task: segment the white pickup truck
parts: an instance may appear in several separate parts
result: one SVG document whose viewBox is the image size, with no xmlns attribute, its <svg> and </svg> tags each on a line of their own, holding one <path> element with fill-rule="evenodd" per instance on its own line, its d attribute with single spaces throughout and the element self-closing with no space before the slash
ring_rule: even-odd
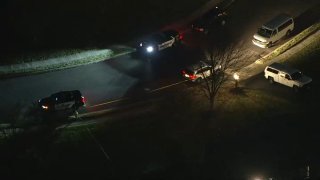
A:
<svg viewBox="0 0 320 180">
<path fill-rule="evenodd" d="M 306 88 L 310 87 L 312 80 L 311 78 L 305 75 L 300 71 L 298 70 L 283 64 L 277 63 L 273 63 L 265 68 L 264 71 L 264 77 L 269 80 L 271 84 L 275 82 L 282 84 L 289 87 L 293 88 L 295 92 L 297 92 L 302 88 Z"/>
</svg>

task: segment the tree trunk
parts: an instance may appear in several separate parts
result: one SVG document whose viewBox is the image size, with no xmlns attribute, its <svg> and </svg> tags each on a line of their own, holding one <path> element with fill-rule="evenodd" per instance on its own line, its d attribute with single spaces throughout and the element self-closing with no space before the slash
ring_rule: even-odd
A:
<svg viewBox="0 0 320 180">
<path fill-rule="evenodd" d="M 208 110 L 212 111 L 214 109 L 214 105 L 215 101 L 214 97 L 210 97 L 210 109 Z"/>
</svg>

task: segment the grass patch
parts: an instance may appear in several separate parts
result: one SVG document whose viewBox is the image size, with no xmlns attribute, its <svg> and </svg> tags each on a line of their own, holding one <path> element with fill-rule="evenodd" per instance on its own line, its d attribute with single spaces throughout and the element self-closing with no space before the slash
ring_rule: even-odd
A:
<svg viewBox="0 0 320 180">
<path fill-rule="evenodd" d="M 3 44 L 6 44 L 4 51 L 1 55 L 1 65 L 6 64 L 12 64 L 50 58 L 60 56 L 73 54 L 88 48 L 98 48 L 105 47 L 109 45 L 128 42 L 133 39 L 154 31 L 175 21 L 180 20 L 189 15 L 197 9 L 205 4 L 209 0 L 204 0 L 192 1 L 187 3 L 181 0 L 174 0 L 154 1 L 146 0 L 132 1 L 119 0 L 87 2 L 83 1 L 61 1 L 49 0 L 44 4 L 38 0 L 35 0 L 31 3 L 16 0 L 4 5 L 7 11 L 5 19 L 9 20 L 3 25 L 6 36 L 3 40 Z"/>
<path fill-rule="evenodd" d="M 224 102 L 221 106 L 219 114 L 221 115 L 221 118 L 229 121 L 232 120 L 237 124 L 241 124 L 246 121 L 258 120 L 274 116 L 276 116 L 280 113 L 287 113 L 298 107 L 286 98 L 274 96 L 263 91 L 246 89 L 244 87 L 244 95 L 226 94 L 224 98 Z"/>
<path fill-rule="evenodd" d="M 218 99 L 214 116 L 208 119 L 202 114 L 207 108 L 207 100 L 197 88 L 192 88 L 169 96 L 163 101 L 156 105 L 156 111 L 134 116 L 127 115 L 118 120 L 110 120 L 103 124 L 66 129 L 52 134 L 42 130 L 42 134 L 24 135 L 19 138 L 15 137 L 5 142 L 1 142 L 0 157 L 3 163 L 1 168 L 5 173 L 2 177 L 16 178 L 21 174 L 25 177 L 57 178 L 62 176 L 67 177 L 84 177 L 94 179 L 155 179 L 175 179 L 167 177 L 187 176 L 191 174 L 200 177 L 204 172 L 221 175 L 220 170 L 229 168 L 236 169 L 246 167 L 248 163 L 260 167 L 259 162 L 272 165 L 277 164 L 277 168 L 286 168 L 283 173 L 295 168 L 294 165 L 284 163 L 298 158 L 297 162 L 304 158 L 304 154 L 318 154 L 319 149 L 316 145 L 318 141 L 318 121 L 315 117 L 318 110 L 319 94 L 319 84 L 316 80 L 314 90 L 314 95 L 299 99 L 289 99 L 270 94 L 264 91 L 245 89 L 239 94 L 232 93 L 227 89 L 223 89 Z M 288 58 L 287 62 L 300 68 L 305 69 L 317 79 L 319 60 L 319 41 L 315 41 L 302 51 L 296 53 L 294 57 Z M 100 148 L 88 132 L 87 127 L 111 158 L 111 162 L 106 159 Z M 207 166 L 208 170 L 197 171 L 198 164 Z M 227 173 L 235 176 L 230 169 Z M 209 165 L 202 162 L 211 163 Z"/>
<path fill-rule="evenodd" d="M 309 44 L 304 48 L 300 51 L 295 53 L 293 56 L 285 58 L 281 61 L 288 64 L 291 66 L 296 68 L 300 70 L 305 74 L 313 79 L 311 91 L 307 94 L 310 94 L 309 98 L 305 99 L 309 101 L 313 104 L 315 104 L 319 99 L 320 101 L 320 97 L 318 94 L 320 85 L 319 72 L 318 68 L 320 65 L 320 36 L 318 36 L 320 35 L 316 36 L 312 43 Z M 306 104 L 306 108 L 310 105 Z"/>
<path fill-rule="evenodd" d="M 47 60 L 49 59 L 62 57 L 71 55 L 83 52 L 86 50 L 76 49 L 67 49 L 58 51 L 53 50 L 49 50 L 46 52 L 41 52 L 35 53 L 31 52 L 27 54 L 20 54 L 14 57 L 11 57 L 4 60 L 4 64 L 6 62 L 8 62 L 9 65 L 12 59 L 14 59 L 16 64 L 30 62 Z"/>
</svg>

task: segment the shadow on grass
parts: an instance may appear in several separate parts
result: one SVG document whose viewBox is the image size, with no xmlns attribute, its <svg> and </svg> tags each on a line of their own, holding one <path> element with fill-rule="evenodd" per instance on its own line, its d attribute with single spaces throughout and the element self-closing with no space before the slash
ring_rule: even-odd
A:
<svg viewBox="0 0 320 180">
<path fill-rule="evenodd" d="M 234 87 L 236 88 L 231 88 L 229 91 L 231 94 L 239 96 L 248 97 L 248 96 L 244 88 L 240 87 Z"/>
<path fill-rule="evenodd" d="M 320 3 L 317 4 L 317 5 L 312 8 L 309 9 L 300 14 L 299 16 L 294 18 L 294 19 L 296 26 L 294 30 L 292 35 L 295 35 L 299 33 L 310 26 L 318 21 L 320 17 L 320 12 L 319 14 L 320 8 Z"/>
</svg>

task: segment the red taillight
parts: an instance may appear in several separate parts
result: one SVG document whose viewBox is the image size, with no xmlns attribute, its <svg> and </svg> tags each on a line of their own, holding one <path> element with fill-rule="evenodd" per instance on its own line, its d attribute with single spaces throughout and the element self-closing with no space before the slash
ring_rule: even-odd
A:
<svg viewBox="0 0 320 180">
<path fill-rule="evenodd" d="M 183 76 L 192 80 L 196 79 L 196 75 L 192 74 L 185 73 L 187 72 L 184 70 L 182 72 Z"/>
<path fill-rule="evenodd" d="M 81 97 L 81 101 L 84 105 L 85 103 L 85 99 L 82 95 Z"/>
<path fill-rule="evenodd" d="M 192 80 L 196 79 L 196 76 L 194 74 L 190 74 L 192 75 L 189 75 L 189 78 Z"/>
<path fill-rule="evenodd" d="M 182 40 L 183 39 L 183 35 L 181 34 L 179 34 L 179 40 Z"/>
</svg>

